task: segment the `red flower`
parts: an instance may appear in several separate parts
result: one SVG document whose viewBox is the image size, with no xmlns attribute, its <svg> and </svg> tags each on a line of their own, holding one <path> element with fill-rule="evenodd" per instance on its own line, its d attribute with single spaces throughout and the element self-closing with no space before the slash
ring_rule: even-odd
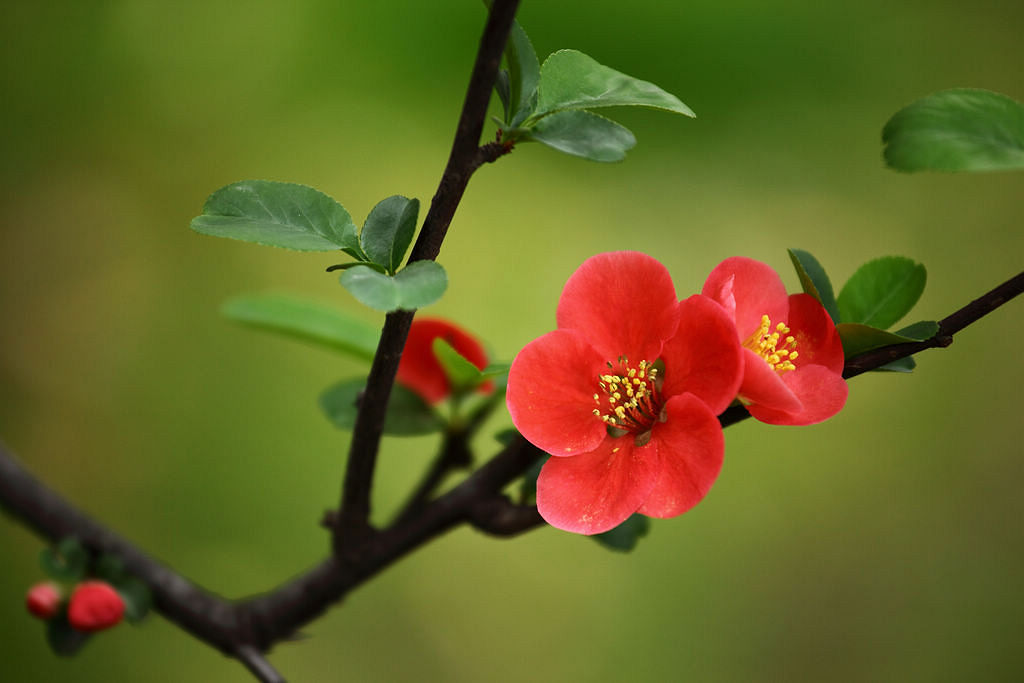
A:
<svg viewBox="0 0 1024 683">
<path fill-rule="evenodd" d="M 698 294 L 679 303 L 668 271 L 655 258 L 636 252 L 614 252 L 597 255 L 585 261 L 567 282 L 557 308 L 557 329 L 524 346 L 511 366 L 506 401 L 515 426 L 531 443 L 554 456 L 545 463 L 536 484 L 539 513 L 553 526 L 576 533 L 595 534 L 615 527 L 635 512 L 663 518 L 679 515 L 697 504 L 709 490 L 721 468 L 725 442 L 716 415 L 728 406 L 740 384 L 742 360 L 733 325 L 719 305 Z"/>
<path fill-rule="evenodd" d="M 71 626 L 78 631 L 89 632 L 102 630 L 113 626 L 120 622 L 125 610 L 124 600 L 114 588 L 102 581 L 93 580 L 80 583 L 72 593 L 68 607 L 68 619 Z"/>
<path fill-rule="evenodd" d="M 749 258 L 732 257 L 719 264 L 706 279 L 702 292 L 722 305 L 733 319 L 744 354 L 744 377 L 738 393 L 741 401 L 753 417 L 769 424 L 806 425 L 822 421 L 836 414 L 844 406 L 848 391 L 843 377 L 844 356 L 840 338 L 833 322 L 823 306 L 809 294 L 788 295 L 779 276 L 770 266 Z"/>
<path fill-rule="evenodd" d="M 62 593 L 59 587 L 51 582 L 45 582 L 34 585 L 28 592 L 26 598 L 26 606 L 29 612 L 38 618 L 47 620 L 56 615 L 62 598 Z"/>
<path fill-rule="evenodd" d="M 421 396 L 429 403 L 437 403 L 447 398 L 451 391 L 450 383 L 433 349 L 433 343 L 436 338 L 442 338 L 481 371 L 488 364 L 487 355 L 480 343 L 470 334 L 446 320 L 431 318 L 418 318 L 412 323 L 397 373 L 397 381 Z M 486 393 L 493 389 L 493 382 L 489 381 L 481 385 L 479 390 Z"/>
</svg>

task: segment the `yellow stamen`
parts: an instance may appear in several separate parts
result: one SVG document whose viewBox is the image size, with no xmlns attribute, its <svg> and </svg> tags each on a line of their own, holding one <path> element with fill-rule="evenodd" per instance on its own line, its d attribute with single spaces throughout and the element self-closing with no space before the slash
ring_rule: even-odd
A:
<svg viewBox="0 0 1024 683">
<path fill-rule="evenodd" d="M 791 330 L 783 321 L 776 324 L 772 333 L 771 319 L 767 315 L 763 315 L 758 329 L 742 345 L 753 351 L 763 358 L 772 369 L 780 373 L 795 370 L 796 366 L 792 361 L 799 357 L 795 349 L 797 342 L 795 337 L 789 334 Z"/>
</svg>

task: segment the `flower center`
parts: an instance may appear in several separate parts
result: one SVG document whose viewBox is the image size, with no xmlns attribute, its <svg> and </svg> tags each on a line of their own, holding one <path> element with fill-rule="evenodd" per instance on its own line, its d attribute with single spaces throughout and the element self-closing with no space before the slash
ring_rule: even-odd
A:
<svg viewBox="0 0 1024 683">
<path fill-rule="evenodd" d="M 771 319 L 763 314 L 760 327 L 742 345 L 753 351 L 763 358 L 772 369 L 780 373 L 797 369 L 793 362 L 798 356 L 795 337 L 789 334 L 791 330 L 785 323 L 779 322 L 772 331 Z"/>
<path fill-rule="evenodd" d="M 604 422 L 617 435 L 628 433 L 636 435 L 648 434 L 655 423 L 662 419 L 663 400 L 659 392 L 663 381 L 658 367 L 653 363 L 643 360 L 633 366 L 626 357 L 620 357 L 616 365 L 608 363 L 610 373 L 599 375 L 599 391 L 592 396 L 597 406 L 592 413 Z"/>
</svg>

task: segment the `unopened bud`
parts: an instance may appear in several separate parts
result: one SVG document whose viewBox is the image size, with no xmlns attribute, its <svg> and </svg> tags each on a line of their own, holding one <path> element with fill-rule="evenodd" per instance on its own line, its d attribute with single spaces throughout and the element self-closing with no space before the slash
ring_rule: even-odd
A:
<svg viewBox="0 0 1024 683">
<path fill-rule="evenodd" d="M 113 626 L 122 620 L 125 609 L 124 601 L 118 592 L 107 583 L 93 580 L 80 583 L 71 595 L 68 608 L 68 618 L 70 625 L 78 631 L 88 632 L 99 631 Z"/>
<path fill-rule="evenodd" d="M 41 619 L 48 620 L 55 616 L 59 608 L 63 596 L 60 588 L 52 582 L 45 582 L 34 585 L 28 592 L 26 598 L 26 607 L 31 614 Z"/>
</svg>

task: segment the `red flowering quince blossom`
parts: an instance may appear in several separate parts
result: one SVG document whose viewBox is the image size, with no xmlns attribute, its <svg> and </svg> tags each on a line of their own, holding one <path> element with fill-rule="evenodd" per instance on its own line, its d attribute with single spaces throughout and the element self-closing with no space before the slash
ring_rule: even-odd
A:
<svg viewBox="0 0 1024 683">
<path fill-rule="evenodd" d="M 824 307 L 813 297 L 804 293 L 788 295 L 779 275 L 769 265 L 744 257 L 731 257 L 720 264 L 710 273 L 701 292 L 718 302 L 733 318 L 744 356 L 744 377 L 738 393 L 739 398 L 753 417 L 765 423 L 784 425 L 805 425 L 819 422 L 836 414 L 845 405 L 848 389 L 843 377 L 844 355 L 840 337 L 833 322 Z"/>
<path fill-rule="evenodd" d="M 434 404 L 446 399 L 451 392 L 450 382 L 433 349 L 433 341 L 438 338 L 443 338 L 461 355 L 482 371 L 487 365 L 488 358 L 485 350 L 477 339 L 461 328 L 446 320 L 437 318 L 417 318 L 411 326 L 397 372 L 396 381 L 419 395 L 429 403 Z M 493 390 L 493 382 L 489 381 L 482 384 L 478 390 L 486 393 Z"/>
<path fill-rule="evenodd" d="M 537 481 L 537 507 L 544 520 L 559 529 L 592 535 L 614 528 L 636 512 L 661 519 L 676 516 L 696 505 L 707 493 L 721 469 L 725 440 L 716 417 L 735 397 L 742 374 L 742 358 L 733 323 L 722 307 L 700 294 L 679 302 L 668 270 L 656 259 L 636 251 L 603 253 L 586 260 L 568 280 L 557 306 L 557 329 L 529 343 L 519 353 L 509 369 L 507 405 L 517 429 L 530 442 L 553 456 L 545 463 Z"/>
</svg>

